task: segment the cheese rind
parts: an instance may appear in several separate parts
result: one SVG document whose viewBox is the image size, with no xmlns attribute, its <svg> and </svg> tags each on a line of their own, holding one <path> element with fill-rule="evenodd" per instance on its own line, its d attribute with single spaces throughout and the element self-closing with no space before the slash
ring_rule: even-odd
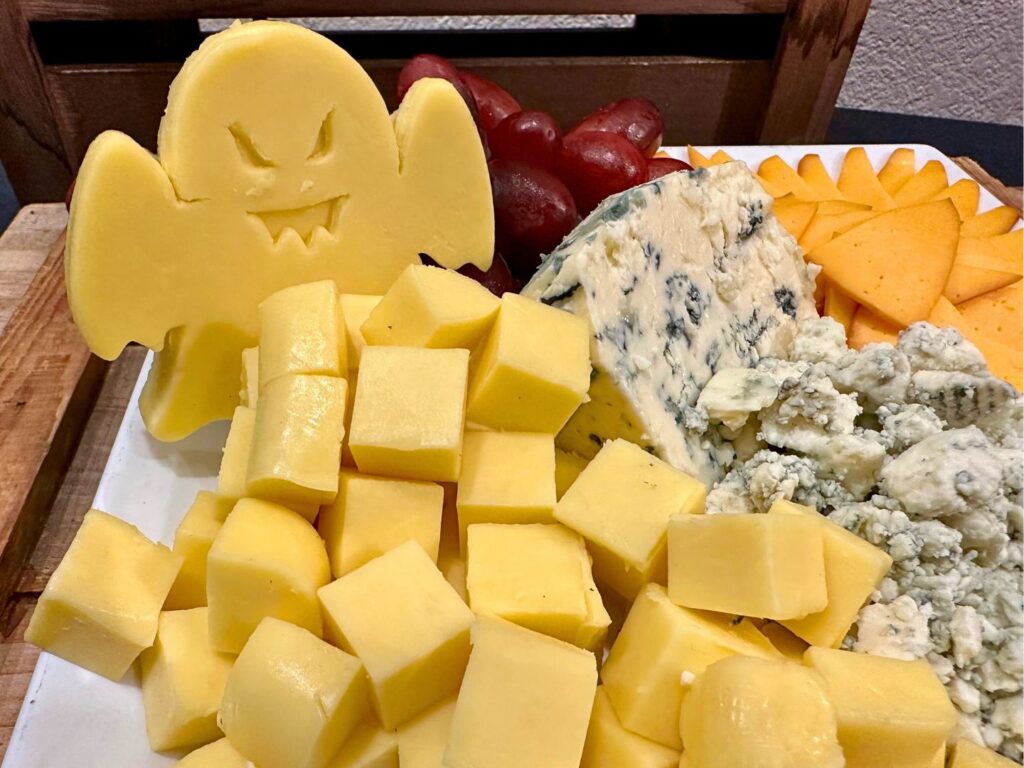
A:
<svg viewBox="0 0 1024 768">
<path fill-rule="evenodd" d="M 183 560 L 164 546 L 150 541 L 133 525 L 98 510 L 89 510 L 67 552 L 48 582 L 37 604 L 25 633 L 25 640 L 44 650 L 112 680 L 120 680 L 139 654 L 154 643 L 161 609 Z"/>
<path fill-rule="evenodd" d="M 731 458 L 731 450 L 696 429 L 693 408 L 704 384 L 722 367 L 753 367 L 762 356 L 783 356 L 799 321 L 815 316 L 812 271 L 806 267 L 797 246 L 771 213 L 772 202 L 742 163 L 730 163 L 710 169 L 671 174 L 609 198 L 587 217 L 543 263 L 522 294 L 570 311 L 588 322 L 593 371 L 588 403 L 579 408 L 559 435 L 559 447 L 592 458 L 604 440 L 622 438 L 641 444 L 672 465 L 709 483 L 720 477 Z"/>
</svg>

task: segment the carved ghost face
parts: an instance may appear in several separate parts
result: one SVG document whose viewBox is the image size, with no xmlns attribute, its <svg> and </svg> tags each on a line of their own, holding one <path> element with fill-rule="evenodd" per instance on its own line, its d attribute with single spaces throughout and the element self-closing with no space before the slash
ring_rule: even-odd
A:
<svg viewBox="0 0 1024 768">
<path fill-rule="evenodd" d="M 244 33 L 257 25 L 244 25 L 234 35 L 210 38 L 188 62 L 171 89 L 166 113 L 159 134 L 159 157 L 180 199 L 218 201 L 259 217 L 276 240 L 285 227 L 295 228 L 306 241 L 317 226 L 330 227 L 339 209 L 361 179 L 394 175 L 398 160 L 394 143 L 383 140 L 392 135 L 387 109 L 368 76 L 351 57 L 328 40 L 299 29 L 272 37 Z"/>
</svg>

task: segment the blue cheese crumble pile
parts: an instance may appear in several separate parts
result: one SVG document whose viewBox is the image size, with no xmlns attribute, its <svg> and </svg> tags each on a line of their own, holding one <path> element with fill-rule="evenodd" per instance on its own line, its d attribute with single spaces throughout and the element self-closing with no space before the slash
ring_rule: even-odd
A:
<svg viewBox="0 0 1024 768">
<path fill-rule="evenodd" d="M 734 459 L 732 444 L 711 430 L 695 405 L 701 389 L 721 368 L 755 367 L 762 358 L 782 355 L 790 345 L 798 322 L 816 316 L 813 298 L 813 267 L 806 266 L 795 242 L 770 214 L 772 202 L 743 163 L 730 163 L 713 168 L 672 174 L 609 198 L 578 226 L 556 250 L 547 257 L 522 294 L 570 311 L 587 320 L 592 331 L 591 354 L 593 369 L 589 403 L 580 408 L 558 437 L 560 447 L 590 458 L 606 440 L 624 437 L 711 485 Z"/>
<path fill-rule="evenodd" d="M 737 458 L 724 478 L 708 493 L 708 513 L 764 513 L 774 501 L 784 497 L 816 508 L 830 519 L 887 551 L 895 563 L 870 603 L 862 611 L 844 646 L 862 652 L 906 659 L 927 658 L 942 680 L 960 713 L 959 736 L 997 750 L 1018 762 L 1022 757 L 1022 675 L 1024 644 L 1022 582 L 1024 511 L 1022 504 L 1022 397 L 1014 388 L 989 374 L 982 354 L 956 331 L 918 322 L 902 333 L 896 345 L 872 344 L 857 352 L 847 348 L 843 328 L 828 317 L 801 323 L 788 355 L 760 360 L 753 368 L 720 369 L 702 390 L 696 408 L 722 440 L 732 442 Z"/>
</svg>

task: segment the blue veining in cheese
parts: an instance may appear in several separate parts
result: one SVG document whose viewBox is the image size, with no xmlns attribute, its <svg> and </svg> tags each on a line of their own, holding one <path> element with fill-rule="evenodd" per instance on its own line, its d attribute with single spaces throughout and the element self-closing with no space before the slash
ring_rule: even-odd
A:
<svg viewBox="0 0 1024 768">
<path fill-rule="evenodd" d="M 713 431 L 705 431 L 706 417 L 694 404 L 704 385 L 721 368 L 756 365 L 762 356 L 784 356 L 799 321 L 815 316 L 813 275 L 795 243 L 771 214 L 772 201 L 742 163 L 730 163 L 712 168 L 672 174 L 607 199 L 547 257 L 522 294 L 585 317 L 592 329 L 590 402 L 581 407 L 558 436 L 559 446 L 589 458 L 605 440 L 621 437 L 636 442 L 678 468 L 710 484 L 721 476 L 732 457 L 732 448 Z"/>
</svg>

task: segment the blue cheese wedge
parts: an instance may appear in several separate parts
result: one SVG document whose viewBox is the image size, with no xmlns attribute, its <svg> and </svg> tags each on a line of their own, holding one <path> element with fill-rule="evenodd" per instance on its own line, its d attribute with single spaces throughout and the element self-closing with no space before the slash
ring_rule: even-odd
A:
<svg viewBox="0 0 1024 768">
<path fill-rule="evenodd" d="M 712 168 L 672 174 L 607 199 L 546 258 L 522 294 L 586 318 L 592 331 L 591 356 L 593 368 L 589 402 L 580 408 L 557 437 L 560 448 L 591 458 L 606 440 L 624 437 L 708 484 L 719 478 L 732 457 L 732 447 L 706 426 L 706 413 L 694 406 L 703 387 L 720 368 L 754 367 L 762 356 L 785 356 L 799 321 L 815 316 L 813 271 L 805 263 L 796 244 L 771 213 L 773 202 L 742 163 L 730 163 Z"/>
</svg>

